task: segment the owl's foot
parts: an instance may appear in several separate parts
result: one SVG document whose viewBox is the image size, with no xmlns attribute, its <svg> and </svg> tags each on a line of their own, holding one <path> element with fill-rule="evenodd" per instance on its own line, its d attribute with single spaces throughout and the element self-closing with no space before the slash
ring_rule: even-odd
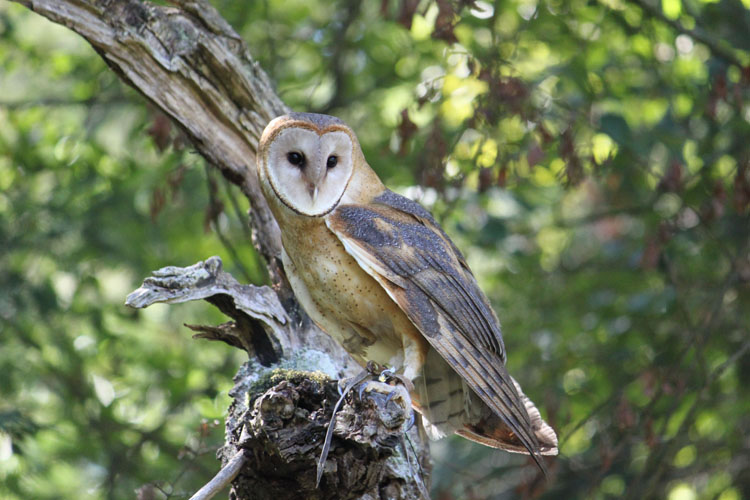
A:
<svg viewBox="0 0 750 500">
<path fill-rule="evenodd" d="M 362 383 L 368 374 L 375 380 L 385 384 L 390 384 L 394 383 L 403 385 L 409 392 L 414 390 L 413 382 L 408 378 L 401 374 L 396 373 L 393 369 L 388 368 L 373 361 L 369 361 L 363 371 L 351 378 L 346 378 L 338 380 L 338 392 L 340 396 L 345 395 L 345 389 L 350 381 L 355 380 L 355 384 L 360 384 L 358 391 L 359 398 L 362 399 L 365 390 L 367 386 Z"/>
<path fill-rule="evenodd" d="M 404 432 L 408 432 L 414 424 L 416 420 L 414 412 L 411 408 L 411 401 L 410 394 L 414 389 L 414 384 L 410 379 L 401 374 L 396 373 L 393 369 L 388 368 L 378 367 L 374 370 L 370 363 L 376 366 L 373 361 L 368 364 L 368 369 L 373 375 L 377 375 L 377 381 L 362 382 L 358 390 L 359 399 L 362 399 L 365 392 L 375 395 L 377 404 L 381 406 L 383 410 L 387 409 L 390 402 L 393 401 L 402 408 L 408 409 L 408 417 L 405 427 Z M 385 394 L 385 400 L 378 396 Z"/>
<path fill-rule="evenodd" d="M 377 414 L 385 427 L 394 430 L 400 426 L 405 430 L 412 416 L 412 403 L 408 389 L 403 385 L 399 384 L 393 385 L 377 380 L 366 380 L 361 383 L 357 391 L 360 400 L 368 404 L 374 404 L 377 408 Z"/>
<path fill-rule="evenodd" d="M 380 382 L 389 383 L 394 382 L 399 383 L 403 386 L 410 392 L 414 390 L 414 385 L 412 381 L 404 375 L 397 373 L 393 370 L 389 368 L 381 371 L 378 379 Z"/>
<path fill-rule="evenodd" d="M 381 421 L 388 428 L 393 429 L 402 425 L 405 433 L 414 425 L 415 417 L 409 393 L 414 389 L 413 383 L 407 378 L 370 360 L 364 370 L 353 377 L 339 380 L 338 389 L 340 396 L 334 407 L 317 466 L 317 484 L 319 484 L 330 447 L 336 420 L 336 414 L 348 394 L 357 386 L 357 394 L 360 401 L 365 401 L 365 396 L 376 404 Z"/>
<path fill-rule="evenodd" d="M 381 419 L 385 425 L 393 428 L 394 424 L 402 426 L 403 432 L 400 436 L 400 445 L 404 456 L 420 493 L 420 497 L 424 499 L 430 498 L 424 479 L 424 472 L 417 458 L 416 463 L 416 475 L 410 456 L 414 453 L 408 433 L 416 422 L 415 412 L 412 408 L 410 392 L 414 390 L 414 385 L 411 380 L 403 375 L 395 373 L 392 369 L 375 370 L 378 379 L 361 382 L 358 393 L 361 400 L 365 392 L 378 406 Z M 371 365 L 367 363 L 369 371 L 373 372 Z M 397 417 L 389 421 L 389 416 Z M 405 411 L 409 418 L 404 419 Z M 412 454 L 408 453 L 411 448 Z"/>
<path fill-rule="evenodd" d="M 394 413 L 398 414 L 398 418 L 403 418 L 404 413 L 409 415 L 407 422 L 411 422 L 414 417 L 411 403 L 410 392 L 414 390 L 414 386 L 411 380 L 393 370 L 370 360 L 366 367 L 366 371 L 370 373 L 374 380 L 361 382 L 358 389 L 358 396 L 361 401 L 366 393 L 378 405 L 381 415 Z M 387 422 L 383 422 L 391 428 L 395 422 Z M 392 401 L 396 406 L 388 406 Z"/>
</svg>

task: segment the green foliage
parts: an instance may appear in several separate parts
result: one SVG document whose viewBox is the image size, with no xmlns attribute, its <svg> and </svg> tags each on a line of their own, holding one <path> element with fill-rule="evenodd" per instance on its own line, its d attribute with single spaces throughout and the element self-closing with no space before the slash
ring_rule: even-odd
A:
<svg viewBox="0 0 750 500">
<path fill-rule="evenodd" d="M 462 2 L 266 2 L 215 2 L 271 76 L 284 100 L 293 108 L 342 116 L 358 133 L 368 160 L 391 188 L 418 199 L 438 216 L 467 258 L 503 323 L 511 370 L 561 437 L 561 456 L 552 460 L 550 481 L 540 486 L 517 472 L 528 460 L 453 439 L 434 444 L 436 498 L 509 498 L 515 494 L 548 498 L 603 498 L 736 499 L 750 497 L 746 437 L 750 432 L 750 320 L 750 38 L 750 3 L 744 1 L 648 0 Z M 156 482 L 168 492 L 193 492 L 217 467 L 210 450 L 221 441 L 221 426 L 212 428 L 228 402 L 226 392 L 241 357 L 224 346 L 190 341 L 182 322 L 220 322 L 221 317 L 204 305 L 155 308 L 136 313 L 121 306 L 124 298 L 152 270 L 169 264 L 188 265 L 218 253 L 237 277 L 260 284 L 266 277 L 246 233 L 245 200 L 210 172 L 162 118 L 122 85 L 84 41 L 18 6 L 1 5 L 0 18 L 0 374 L 0 495 L 4 498 L 126 498 L 144 484 Z"/>
</svg>

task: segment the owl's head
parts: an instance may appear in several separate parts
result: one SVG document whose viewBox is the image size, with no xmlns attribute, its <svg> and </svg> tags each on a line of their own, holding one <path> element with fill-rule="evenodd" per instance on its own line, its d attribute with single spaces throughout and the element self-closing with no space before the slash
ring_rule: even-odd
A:
<svg viewBox="0 0 750 500">
<path fill-rule="evenodd" d="M 261 137 L 258 153 L 258 174 L 266 195 L 273 194 L 285 205 L 297 213 L 308 216 L 321 216 L 331 211 L 339 202 L 352 175 L 354 162 L 361 158 L 361 152 L 355 135 L 343 121 L 331 116 L 308 113 L 291 113 L 275 119 L 268 124 Z"/>
</svg>

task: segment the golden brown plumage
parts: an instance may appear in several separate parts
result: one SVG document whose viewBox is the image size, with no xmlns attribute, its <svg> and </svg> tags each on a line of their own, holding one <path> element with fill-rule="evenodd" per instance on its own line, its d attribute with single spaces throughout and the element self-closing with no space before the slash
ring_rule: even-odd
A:
<svg viewBox="0 0 750 500">
<path fill-rule="evenodd" d="M 294 292 L 312 319 L 339 343 L 363 366 L 369 359 L 392 367 L 415 382 L 414 405 L 425 419 L 427 432 L 434 438 L 453 432 L 483 444 L 516 452 L 529 453 L 542 466 L 538 454 L 557 454 L 557 439 L 553 430 L 541 419 L 538 411 L 505 369 L 506 354 L 497 318 L 459 251 L 427 211 L 418 204 L 387 190 L 366 162 L 353 131 L 336 117 L 296 112 L 271 121 L 262 135 L 258 157 L 258 173 L 263 191 L 282 231 L 283 263 Z"/>
</svg>

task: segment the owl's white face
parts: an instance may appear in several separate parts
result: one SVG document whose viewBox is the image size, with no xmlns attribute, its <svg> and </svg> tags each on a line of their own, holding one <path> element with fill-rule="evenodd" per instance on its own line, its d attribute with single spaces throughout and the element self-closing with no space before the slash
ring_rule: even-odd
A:
<svg viewBox="0 0 750 500">
<path fill-rule="evenodd" d="M 320 134 L 304 127 L 290 127 L 280 131 L 272 141 L 268 149 L 267 162 L 265 166 L 265 173 L 272 188 L 281 201 L 287 206 L 298 213 L 309 216 L 319 216 L 328 213 L 337 205 L 345 190 L 353 169 L 352 159 L 353 153 L 352 140 L 346 132 L 335 130 Z"/>
</svg>

